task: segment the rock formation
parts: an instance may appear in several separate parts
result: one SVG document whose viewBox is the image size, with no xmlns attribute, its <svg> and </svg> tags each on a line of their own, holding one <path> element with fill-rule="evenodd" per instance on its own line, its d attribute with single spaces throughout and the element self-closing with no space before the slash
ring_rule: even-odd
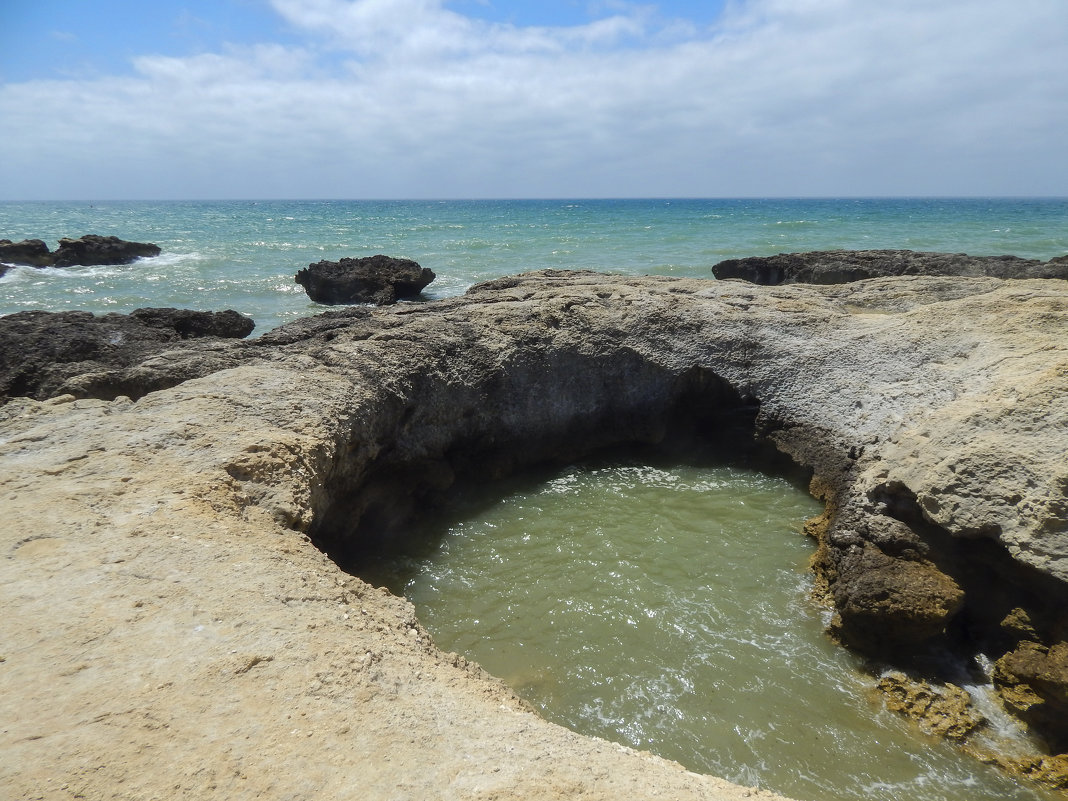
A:
<svg viewBox="0 0 1068 801">
<path fill-rule="evenodd" d="M 401 298 L 417 296 L 436 277 L 432 271 L 411 260 L 377 255 L 359 259 L 343 258 L 339 262 L 321 261 L 299 271 L 294 280 L 302 286 L 313 301 L 328 305 L 359 304 L 389 305 Z"/>
<path fill-rule="evenodd" d="M 337 310 L 291 323 L 253 340 L 183 341 L 140 362 L 66 376 L 53 401 L 14 400 L 0 408 L 0 491 L 6 499 L 1 589 L 4 608 L 4 782 L 15 795 L 28 795 L 47 775 L 83 794 L 105 795 L 120 784 L 130 796 L 224 793 L 231 798 L 332 794 L 358 783 L 364 797 L 468 795 L 624 797 L 730 798 L 730 788 L 647 757 L 569 733 L 538 719 L 507 691 L 461 659 L 436 650 L 405 601 L 370 589 L 308 545 L 310 539 L 340 562 L 356 563 L 383 539 L 403 537 L 406 522 L 461 479 L 485 480 L 546 461 L 566 461 L 612 444 L 656 442 L 680 429 L 709 443 L 745 431 L 805 469 L 827 512 L 809 528 L 820 541 L 814 568 L 834 612 L 832 631 L 844 644 L 914 673 L 930 649 L 991 656 L 1010 705 L 1055 749 L 1064 741 L 1062 664 L 1068 579 L 1068 282 L 923 276 L 876 279 L 832 286 L 784 285 L 546 271 L 479 284 L 463 297 L 415 305 Z M 106 394 L 134 384 L 155 389 L 136 402 Z M 904 707 L 930 706 L 902 689 Z"/>
<path fill-rule="evenodd" d="M 0 240 L 0 262 L 8 264 L 42 267 L 54 266 L 58 267 L 129 264 L 139 258 L 158 256 L 162 250 L 155 244 L 125 241 L 114 236 L 85 235 L 79 238 L 62 238 L 55 252 L 50 252 L 42 239 L 32 239 L 14 243 L 6 239 Z M 0 264 L 0 276 L 6 271 L 7 267 Z"/>
<path fill-rule="evenodd" d="M 161 250 L 156 244 L 125 241 L 113 236 L 85 235 L 77 239 L 65 238 L 59 240 L 59 244 L 54 254 L 54 264 L 56 267 L 128 264 L 140 258 L 159 256 Z"/>
<path fill-rule="evenodd" d="M 768 257 L 751 257 L 721 261 L 711 269 L 717 279 L 737 278 L 764 285 L 792 283 L 837 284 L 879 277 L 920 275 L 937 276 L 995 277 L 1005 279 L 1050 278 L 1068 279 L 1068 256 L 1044 262 L 1011 256 L 975 256 L 902 250 L 846 251 L 842 250 L 781 254 Z"/>
<path fill-rule="evenodd" d="M 108 384 L 108 378 L 93 392 L 84 388 L 98 372 L 109 375 L 119 368 L 132 367 L 184 340 L 202 338 L 244 338 L 254 330 L 254 322 L 236 311 L 212 312 L 165 308 L 144 308 L 127 315 L 113 313 L 97 316 L 85 311 L 54 312 L 28 311 L 0 317 L 0 403 L 5 397 L 22 396 L 43 399 L 63 393 L 66 380 L 77 378 L 83 395 L 102 394 L 111 398 L 121 394 L 138 397 L 158 387 L 151 383 L 141 384 L 131 378 L 123 385 Z"/>
<path fill-rule="evenodd" d="M 52 266 L 54 262 L 53 254 L 49 250 L 45 242 L 39 239 L 24 240 L 16 243 L 6 239 L 0 239 L 0 275 L 7 271 L 7 265 L 22 265 L 38 267 Z"/>
</svg>

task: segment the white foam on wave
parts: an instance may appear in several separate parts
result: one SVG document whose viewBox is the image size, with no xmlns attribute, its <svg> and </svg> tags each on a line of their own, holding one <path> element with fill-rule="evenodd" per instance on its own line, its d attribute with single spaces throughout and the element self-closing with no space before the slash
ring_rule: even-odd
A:
<svg viewBox="0 0 1068 801">
<path fill-rule="evenodd" d="M 39 283 L 55 280 L 83 279 L 87 277 L 110 277 L 120 274 L 120 270 L 114 266 L 85 267 L 81 266 L 69 267 L 55 267 L 39 268 L 22 265 L 14 265 L 0 279 L 0 283 L 8 284 L 29 283 Z"/>
<path fill-rule="evenodd" d="M 156 267 L 163 267 L 183 265 L 189 263 L 194 263 L 202 260 L 206 257 L 196 251 L 184 253 L 163 253 L 158 256 L 152 257 L 147 257 L 136 260 L 133 264 Z"/>
<path fill-rule="evenodd" d="M 0 278 L 0 284 L 5 284 L 14 283 L 23 278 L 24 274 L 29 275 L 38 272 L 35 268 L 12 264 L 4 262 L 0 262 L 0 267 L 8 268 Z"/>
<path fill-rule="evenodd" d="M 200 254 L 194 252 L 168 254 L 152 257 L 141 258 L 124 265 L 75 265 L 67 267 L 37 267 L 2 263 L 10 269 L 0 278 L 0 283 L 10 284 L 31 281 L 37 282 L 53 280 L 76 280 L 110 278 L 127 274 L 131 269 L 160 268 L 172 267 L 202 259 Z"/>
</svg>

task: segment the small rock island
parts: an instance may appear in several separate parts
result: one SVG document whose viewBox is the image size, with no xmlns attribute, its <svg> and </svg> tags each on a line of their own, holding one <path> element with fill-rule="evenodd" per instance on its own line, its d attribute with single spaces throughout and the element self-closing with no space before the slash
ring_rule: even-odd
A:
<svg viewBox="0 0 1068 801">
<path fill-rule="evenodd" d="M 314 302 L 331 305 L 350 304 L 390 305 L 401 299 L 415 297 L 436 278 L 434 272 L 409 259 L 394 258 L 379 254 L 363 258 L 343 258 L 336 262 L 321 261 L 299 271 L 294 278 Z"/>
<path fill-rule="evenodd" d="M 29 239 L 18 242 L 0 238 L 0 276 L 9 269 L 8 265 L 21 265 L 41 268 L 50 267 L 117 265 L 129 264 L 140 258 L 159 256 L 162 249 L 155 244 L 126 241 L 114 236 L 103 236 L 90 234 L 77 238 L 61 238 L 56 251 L 50 251 L 46 243 L 39 239 Z"/>
</svg>

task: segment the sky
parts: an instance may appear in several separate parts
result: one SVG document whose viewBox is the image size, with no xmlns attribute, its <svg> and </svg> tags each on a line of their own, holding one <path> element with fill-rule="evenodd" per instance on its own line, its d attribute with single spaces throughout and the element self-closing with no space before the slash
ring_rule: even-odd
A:
<svg viewBox="0 0 1068 801">
<path fill-rule="evenodd" d="M 0 200 L 307 198 L 482 198 L 936 196 L 1068 196 L 1068 2 L 1061 0 L 694 0 L 640 2 L 602 0 L 2 0 L 0 18 Z"/>
</svg>

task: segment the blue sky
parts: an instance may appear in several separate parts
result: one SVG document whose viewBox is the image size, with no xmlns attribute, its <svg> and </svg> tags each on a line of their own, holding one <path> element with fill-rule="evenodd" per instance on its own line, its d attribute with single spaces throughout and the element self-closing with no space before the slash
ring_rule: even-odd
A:
<svg viewBox="0 0 1068 801">
<path fill-rule="evenodd" d="M 134 57 L 147 53 L 177 57 L 221 50 L 229 45 L 252 45 L 266 41 L 298 46 L 304 37 L 266 2 L 255 0 L 153 0 L 144 3 L 125 0 L 6 0 L 0 31 L 0 80 L 11 81 L 131 73 Z M 557 27 L 577 26 L 614 15 L 627 4 L 576 0 L 449 0 L 444 7 L 469 17 L 502 24 Z M 656 3 L 656 15 L 709 25 L 722 13 L 725 0 L 680 1 Z"/>
<path fill-rule="evenodd" d="M 1057 0 L 710 0 L 702 2 L 435 0 L 5 0 L 0 16 L 0 160 L 5 166 L 0 199 L 307 197 L 497 197 L 922 195 L 1068 195 L 1068 91 L 1062 45 L 1068 35 L 1068 3 Z"/>
<path fill-rule="evenodd" d="M 263 41 L 286 41 L 294 45 L 298 40 L 287 31 L 287 25 L 268 5 L 248 0 L 189 0 L 185 2 L 110 0 L 5 0 L 0 29 L 0 80 L 6 82 L 31 80 L 37 78 L 68 78 L 133 72 L 132 59 L 146 53 L 179 56 L 217 50 L 226 43 L 253 44 Z"/>
</svg>

